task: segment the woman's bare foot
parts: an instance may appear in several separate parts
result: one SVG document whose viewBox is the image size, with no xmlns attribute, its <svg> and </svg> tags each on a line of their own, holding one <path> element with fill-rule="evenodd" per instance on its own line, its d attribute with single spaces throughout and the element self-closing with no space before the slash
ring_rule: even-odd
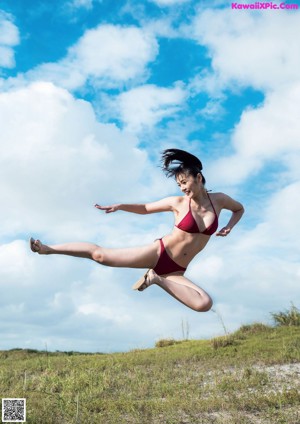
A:
<svg viewBox="0 0 300 424">
<path fill-rule="evenodd" d="M 46 245 L 42 244 L 40 240 L 36 240 L 32 238 L 30 238 L 30 246 L 31 250 L 35 253 L 42 254 L 49 254 L 50 252 L 50 248 Z"/>
<path fill-rule="evenodd" d="M 132 288 L 134 290 L 142 291 L 149 287 L 150 285 L 155 284 L 157 279 L 159 278 L 158 276 L 153 269 L 149 269 L 144 276 L 135 283 Z"/>
</svg>

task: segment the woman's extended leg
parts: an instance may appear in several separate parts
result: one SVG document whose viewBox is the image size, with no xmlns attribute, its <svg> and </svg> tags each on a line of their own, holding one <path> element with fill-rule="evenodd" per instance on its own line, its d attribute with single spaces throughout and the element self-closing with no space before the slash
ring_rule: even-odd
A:
<svg viewBox="0 0 300 424">
<path fill-rule="evenodd" d="M 104 248 L 93 243 L 81 242 L 73 242 L 62 244 L 49 246 L 31 238 L 30 241 L 30 246 L 32 251 L 43 255 L 56 254 L 85 258 L 93 260 L 101 264 L 114 267 L 147 268 L 151 268 L 155 266 L 159 253 L 159 243 L 156 241 L 150 245 L 134 248 L 116 249 Z"/>
<path fill-rule="evenodd" d="M 156 274 L 153 270 L 150 270 L 147 275 L 147 281 L 141 287 L 141 289 L 145 288 L 152 284 L 156 284 L 162 288 L 172 296 L 179 301 L 190 308 L 196 311 L 201 312 L 205 312 L 211 309 L 213 302 L 211 298 L 203 289 L 196 285 L 192 282 L 182 275 L 176 275 L 160 276 Z"/>
<path fill-rule="evenodd" d="M 58 254 L 85 258 L 93 260 L 101 264 L 116 267 L 145 268 L 150 268 L 145 285 L 145 289 L 149 284 L 157 284 L 172 296 L 183 304 L 196 311 L 203 312 L 208 311 L 212 306 L 212 300 L 206 292 L 182 275 L 176 275 L 160 276 L 155 273 L 152 268 L 155 267 L 160 251 L 159 240 L 147 246 L 135 248 L 119 249 L 106 249 L 92 243 L 80 242 L 73 242 L 64 244 L 48 246 L 42 243 L 38 240 L 31 239 L 30 244 L 32 251 L 41 254 Z"/>
</svg>

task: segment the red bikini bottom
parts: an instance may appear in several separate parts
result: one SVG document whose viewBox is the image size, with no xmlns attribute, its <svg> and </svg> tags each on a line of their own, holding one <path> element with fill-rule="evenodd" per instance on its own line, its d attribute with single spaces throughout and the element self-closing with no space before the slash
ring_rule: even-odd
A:
<svg viewBox="0 0 300 424">
<path fill-rule="evenodd" d="M 186 268 L 182 267 L 172 260 L 168 254 L 166 250 L 163 242 L 162 239 L 159 239 L 161 248 L 160 255 L 157 263 L 154 269 L 155 272 L 159 275 L 163 275 L 172 273 L 180 271 L 186 271 Z"/>
</svg>

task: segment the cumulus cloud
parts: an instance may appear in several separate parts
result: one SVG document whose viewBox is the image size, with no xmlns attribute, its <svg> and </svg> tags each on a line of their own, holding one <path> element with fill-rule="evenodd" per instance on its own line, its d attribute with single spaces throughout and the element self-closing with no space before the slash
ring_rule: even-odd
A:
<svg viewBox="0 0 300 424">
<path fill-rule="evenodd" d="M 187 2 L 191 0 L 151 0 L 151 1 L 159 6 L 163 7 L 167 7 L 179 5 Z"/>
<path fill-rule="evenodd" d="M 14 47 L 19 44 L 20 40 L 19 39 L 19 30 L 13 22 L 11 16 L 5 13 L 0 10 L 0 67 L 7 68 L 12 68 L 15 66 Z"/>
<path fill-rule="evenodd" d="M 147 73 L 147 65 L 156 57 L 158 50 L 158 45 L 156 40 L 151 33 L 144 31 L 137 27 L 125 27 L 107 24 L 86 31 L 76 44 L 69 48 L 67 56 L 61 60 L 55 63 L 46 63 L 38 66 L 24 75 L 19 75 L 18 80 L 11 80 L 9 84 L 16 84 L 24 80 L 38 80 L 49 81 L 54 83 L 69 90 L 74 90 L 78 89 L 86 84 L 93 84 L 94 87 L 98 86 L 107 88 L 118 87 L 133 80 L 143 78 Z"/>
<path fill-rule="evenodd" d="M 293 165 L 292 157 L 299 159 L 300 151 L 300 125 L 297 112 L 300 107 L 300 82 L 287 87 L 275 90 L 267 96 L 263 104 L 255 109 L 249 109 L 243 112 L 240 120 L 233 131 L 232 140 L 235 153 L 231 156 L 222 158 L 211 165 L 211 171 L 212 175 L 222 174 L 223 183 L 233 184 L 236 179 L 243 181 L 251 174 L 255 174 L 262 170 L 266 163 L 275 160 L 282 164 L 288 169 Z M 290 178 L 295 178 L 291 173 Z"/>
<path fill-rule="evenodd" d="M 184 90 L 180 85 L 170 88 L 159 87 L 152 85 L 143 85 L 145 86 L 140 86 L 119 95 L 116 101 L 119 109 L 122 120 L 129 131 L 137 132 L 143 129 L 153 127 L 164 118 L 171 117 L 179 110 L 186 97 L 186 94 Z"/>
<path fill-rule="evenodd" d="M 199 13 L 194 22 L 194 36 L 196 41 L 208 48 L 213 74 L 218 80 L 217 86 L 226 86 L 230 85 L 251 86 L 260 90 L 272 90 L 276 86 L 286 85 L 299 79 L 300 58 L 299 51 L 299 44 L 300 12 L 293 13 L 285 12 L 273 14 L 269 13 L 236 13 L 228 7 L 221 10 L 213 10 L 207 9 Z M 279 31 L 278 28 L 285 28 L 285 31 Z"/>
<path fill-rule="evenodd" d="M 77 8 L 81 8 L 92 9 L 93 5 L 93 0 L 73 0 L 69 3 L 69 7 L 77 9 Z"/>
<path fill-rule="evenodd" d="M 1 168 L 1 187 L 2 205 L 0 213 L 1 217 L 1 236 L 32 231 L 48 234 L 62 232 L 60 237 L 73 235 L 92 234 L 83 216 L 95 222 L 99 217 L 92 209 L 93 203 L 139 200 L 154 196 L 149 188 L 149 175 L 153 176 L 153 185 L 160 178 L 159 171 L 152 167 L 148 161 L 146 153 L 137 148 L 137 139 L 132 136 L 123 134 L 115 125 L 109 124 L 105 125 L 98 122 L 89 103 L 76 99 L 66 91 L 49 83 L 36 83 L 27 87 L 0 95 L 0 123 L 2 130 L 0 136 Z M 104 221 L 102 221 L 103 231 L 105 231 Z"/>
<path fill-rule="evenodd" d="M 206 47 L 211 58 L 211 71 L 203 71 L 192 80 L 188 88 L 192 92 L 206 92 L 212 97 L 209 101 L 220 106 L 224 99 L 225 88 L 235 91 L 248 87 L 263 91 L 265 98 L 262 105 L 244 110 L 239 121 L 231 133 L 233 153 L 216 161 L 211 167 L 212 178 L 218 181 L 218 175 L 222 175 L 222 183 L 232 185 L 237 180 L 243 182 L 248 176 L 260 172 L 268 162 L 276 160 L 291 170 L 290 158 L 299 155 L 299 144 L 300 128 L 297 113 L 300 105 L 299 88 L 300 83 L 298 69 L 300 69 L 298 40 L 300 35 L 300 12 L 288 13 L 284 12 L 275 14 L 263 13 L 238 13 L 228 8 L 199 11 L 193 26 L 195 40 Z M 285 33 L 278 31 L 278 27 L 286 29 Z M 219 107 L 214 110 L 219 114 Z"/>
</svg>

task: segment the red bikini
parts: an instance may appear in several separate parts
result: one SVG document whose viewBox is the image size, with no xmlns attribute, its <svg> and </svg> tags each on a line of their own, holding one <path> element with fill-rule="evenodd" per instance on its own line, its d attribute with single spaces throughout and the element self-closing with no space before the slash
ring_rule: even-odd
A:
<svg viewBox="0 0 300 424">
<path fill-rule="evenodd" d="M 154 270 L 158 275 L 163 275 L 181 271 L 185 272 L 186 268 L 182 267 L 172 260 L 168 254 L 166 250 L 163 242 L 162 239 L 159 239 L 161 249 L 159 258 Z"/>
<path fill-rule="evenodd" d="M 207 228 L 203 231 L 200 231 L 198 227 L 197 223 L 193 215 L 192 216 L 191 205 L 191 200 L 190 198 L 189 205 L 189 210 L 187 214 L 186 215 L 176 227 L 188 233 L 198 233 L 207 235 L 212 236 L 210 235 L 214 234 L 218 227 L 218 218 L 211 200 L 209 196 L 208 194 L 208 197 L 214 212 L 215 216 L 213 223 Z"/>
<path fill-rule="evenodd" d="M 191 208 L 191 198 L 189 204 L 189 211 L 176 227 L 185 232 L 193 234 L 202 234 L 210 236 L 217 230 L 218 224 L 218 218 L 211 200 L 208 194 L 208 196 L 214 212 L 215 216 L 213 223 L 207 228 L 203 231 L 199 231 L 199 228 L 192 213 Z M 172 260 L 168 254 L 165 248 L 163 241 L 160 239 L 161 252 L 157 263 L 154 270 L 158 275 L 163 275 L 186 270 L 186 268 L 182 267 Z"/>
</svg>

